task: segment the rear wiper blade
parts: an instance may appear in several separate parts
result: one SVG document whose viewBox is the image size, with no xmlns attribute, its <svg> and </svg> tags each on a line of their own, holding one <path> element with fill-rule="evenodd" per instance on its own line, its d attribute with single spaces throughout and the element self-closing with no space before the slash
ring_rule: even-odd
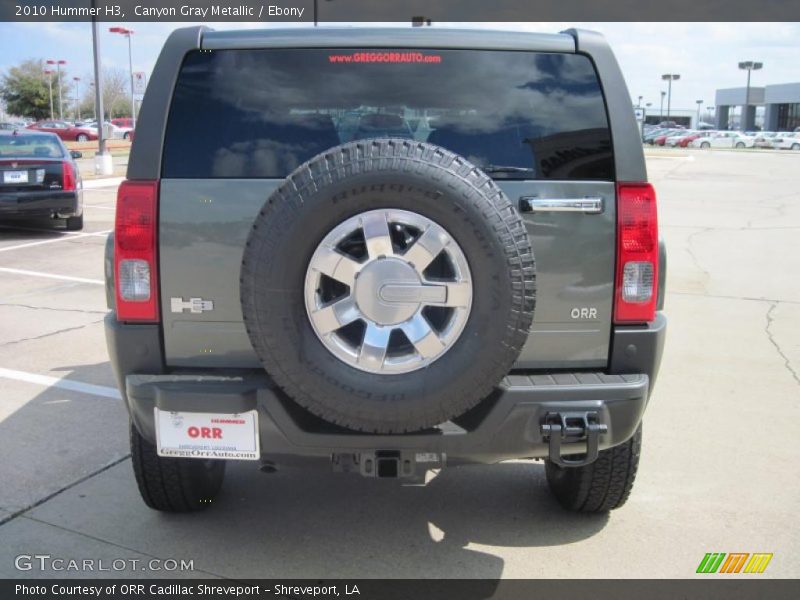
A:
<svg viewBox="0 0 800 600">
<path fill-rule="evenodd" d="M 480 168 L 488 173 L 532 173 L 534 170 L 531 168 L 512 166 L 487 165 Z"/>
</svg>

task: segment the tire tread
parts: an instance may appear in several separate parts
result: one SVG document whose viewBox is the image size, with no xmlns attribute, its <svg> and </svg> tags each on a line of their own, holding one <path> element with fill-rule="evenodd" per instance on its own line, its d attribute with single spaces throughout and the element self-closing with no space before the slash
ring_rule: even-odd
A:
<svg viewBox="0 0 800 600">
<path fill-rule="evenodd" d="M 546 477 L 551 490 L 560 504 L 569 510 L 588 513 L 602 513 L 624 506 L 629 497 L 636 478 L 641 450 L 641 425 L 632 438 L 622 444 L 600 452 L 596 461 L 586 466 L 562 468 L 546 460 Z"/>
<path fill-rule="evenodd" d="M 158 456 L 156 448 L 141 436 L 132 423 L 130 429 L 130 444 L 132 465 L 136 481 L 143 500 L 152 509 L 167 512 L 189 512 L 204 509 L 219 491 L 224 473 L 224 462 L 220 461 L 214 468 L 218 471 L 211 482 L 199 481 L 197 464 L 189 463 L 198 459 L 184 459 L 166 458 Z"/>
</svg>

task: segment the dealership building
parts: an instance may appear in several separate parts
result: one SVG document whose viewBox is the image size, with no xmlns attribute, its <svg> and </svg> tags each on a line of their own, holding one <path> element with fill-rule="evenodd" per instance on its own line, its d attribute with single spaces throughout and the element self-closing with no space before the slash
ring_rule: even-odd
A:
<svg viewBox="0 0 800 600">
<path fill-rule="evenodd" d="M 756 114 L 763 106 L 763 120 L 762 129 L 766 131 L 791 131 L 800 126 L 800 82 L 770 85 L 763 87 L 749 87 L 749 98 L 745 87 L 718 89 L 715 96 L 715 120 L 717 129 L 729 129 L 733 120 L 733 112 L 737 107 L 741 118 L 737 119 L 741 130 L 754 130 L 756 123 Z"/>
</svg>

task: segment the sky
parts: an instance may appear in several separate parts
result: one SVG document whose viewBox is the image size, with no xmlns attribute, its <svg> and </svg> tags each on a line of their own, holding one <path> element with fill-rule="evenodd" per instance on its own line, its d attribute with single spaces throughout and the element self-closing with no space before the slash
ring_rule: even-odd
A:
<svg viewBox="0 0 800 600">
<path fill-rule="evenodd" d="M 696 110 L 696 100 L 703 100 L 703 107 L 713 106 L 715 89 L 744 86 L 747 73 L 738 69 L 738 61 L 749 60 L 764 62 L 763 69 L 752 74 L 752 86 L 800 81 L 800 23 L 596 23 L 541 23 L 443 24 L 438 26 L 496 27 L 506 29 L 556 32 L 573 26 L 602 32 L 608 39 L 622 68 L 634 105 L 642 95 L 642 104 L 653 103 L 650 112 L 658 110 L 661 90 L 666 90 L 666 83 L 660 79 L 663 73 L 677 73 L 682 77 L 672 85 L 672 109 Z M 91 23 L 4 23 L 0 24 L 0 74 L 26 58 L 65 59 L 68 77 L 78 76 L 87 82 L 92 76 Z M 172 30 L 192 23 L 127 23 L 135 32 L 132 39 L 134 70 L 150 73 L 165 39 Z M 114 23 L 102 23 L 100 40 L 103 65 L 128 70 L 128 47 L 124 37 L 107 31 Z M 264 23 L 203 23 L 217 29 L 264 28 Z"/>
</svg>

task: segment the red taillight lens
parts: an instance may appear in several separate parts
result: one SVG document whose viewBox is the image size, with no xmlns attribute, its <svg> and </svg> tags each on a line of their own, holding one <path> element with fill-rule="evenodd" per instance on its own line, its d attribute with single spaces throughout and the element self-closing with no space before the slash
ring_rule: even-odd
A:
<svg viewBox="0 0 800 600">
<path fill-rule="evenodd" d="M 116 305 L 117 319 L 121 321 L 141 321 L 154 322 L 159 320 L 158 301 L 157 250 L 157 207 L 158 181 L 124 181 L 119 187 L 117 199 L 114 245 Z"/>
<path fill-rule="evenodd" d="M 62 189 L 65 191 L 71 191 L 76 189 L 76 177 L 73 165 L 67 161 L 62 161 Z"/>
<path fill-rule="evenodd" d="M 653 187 L 647 183 L 620 183 L 617 189 L 617 265 L 615 287 L 615 308 L 614 319 L 616 323 L 642 323 L 654 320 L 657 300 L 658 264 L 658 237 L 656 197 Z"/>
</svg>

